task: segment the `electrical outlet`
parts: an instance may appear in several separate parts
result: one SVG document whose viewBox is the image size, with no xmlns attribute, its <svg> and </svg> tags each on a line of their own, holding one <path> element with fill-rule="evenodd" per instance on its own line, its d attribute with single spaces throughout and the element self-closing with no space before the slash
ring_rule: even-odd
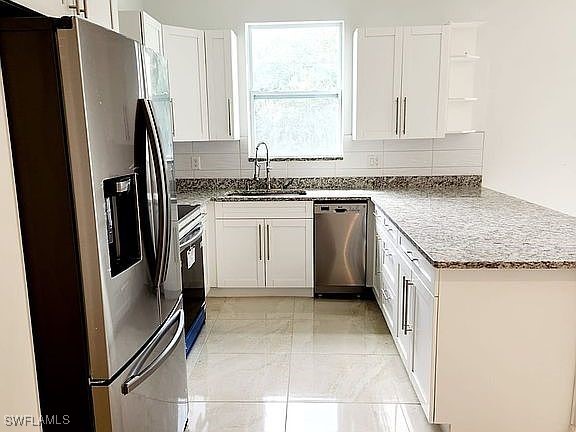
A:
<svg viewBox="0 0 576 432">
<path fill-rule="evenodd" d="M 378 167 L 379 165 L 379 160 L 378 156 L 374 155 L 370 155 L 369 157 L 368 155 L 368 166 L 371 167 Z"/>
<path fill-rule="evenodd" d="M 201 168 L 201 162 L 200 157 L 192 157 L 192 168 L 195 170 L 200 170 Z"/>
</svg>

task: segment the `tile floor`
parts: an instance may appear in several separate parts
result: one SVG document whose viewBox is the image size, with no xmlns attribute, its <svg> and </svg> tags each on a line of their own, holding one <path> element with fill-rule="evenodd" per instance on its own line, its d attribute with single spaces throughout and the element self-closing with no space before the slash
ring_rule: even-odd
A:
<svg viewBox="0 0 576 432">
<path fill-rule="evenodd" d="M 324 300 L 300 298 L 209 298 L 207 302 L 207 321 L 188 359 L 190 412 L 188 429 L 193 432 L 434 432 L 441 430 L 427 424 L 383 318 L 376 302 L 356 300 Z"/>
</svg>

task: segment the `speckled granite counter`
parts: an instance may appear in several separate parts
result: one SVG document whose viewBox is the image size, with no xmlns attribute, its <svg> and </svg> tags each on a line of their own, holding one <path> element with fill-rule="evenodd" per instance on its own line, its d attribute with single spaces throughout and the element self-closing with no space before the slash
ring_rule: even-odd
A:
<svg viewBox="0 0 576 432">
<path fill-rule="evenodd" d="M 371 199 L 375 205 L 382 209 L 430 262 L 437 268 L 505 268 L 550 269 L 567 268 L 576 269 L 576 218 L 503 194 L 484 188 L 436 188 L 423 188 L 372 190 L 311 190 L 304 196 L 295 195 L 268 197 L 233 197 L 225 195 L 231 190 L 194 191 L 179 194 L 179 201 L 193 203 L 204 203 L 211 199 L 222 201 L 265 200 L 328 200 L 347 199 L 356 200 Z"/>
</svg>

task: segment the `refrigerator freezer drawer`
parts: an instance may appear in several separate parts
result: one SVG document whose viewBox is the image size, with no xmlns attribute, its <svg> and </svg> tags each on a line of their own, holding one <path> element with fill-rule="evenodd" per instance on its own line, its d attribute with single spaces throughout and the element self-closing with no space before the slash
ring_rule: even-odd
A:
<svg viewBox="0 0 576 432">
<path fill-rule="evenodd" d="M 96 432 L 182 432 L 185 426 L 188 412 L 187 391 L 187 378 L 185 358 L 185 348 L 184 315 L 181 304 L 142 352 L 110 386 L 94 386 L 92 390 L 96 428 Z"/>
</svg>

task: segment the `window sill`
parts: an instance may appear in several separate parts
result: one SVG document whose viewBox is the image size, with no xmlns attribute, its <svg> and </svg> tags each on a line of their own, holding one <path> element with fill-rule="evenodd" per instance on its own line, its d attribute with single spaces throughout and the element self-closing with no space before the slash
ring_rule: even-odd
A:
<svg viewBox="0 0 576 432">
<path fill-rule="evenodd" d="M 270 162 L 277 161 L 331 161 L 344 160 L 343 156 L 328 156 L 324 157 L 321 156 L 317 157 L 274 157 L 270 158 Z M 259 155 L 258 160 L 260 161 L 264 161 L 267 159 Z M 249 157 L 248 160 L 250 162 L 254 162 L 256 158 L 254 157 Z"/>
</svg>

